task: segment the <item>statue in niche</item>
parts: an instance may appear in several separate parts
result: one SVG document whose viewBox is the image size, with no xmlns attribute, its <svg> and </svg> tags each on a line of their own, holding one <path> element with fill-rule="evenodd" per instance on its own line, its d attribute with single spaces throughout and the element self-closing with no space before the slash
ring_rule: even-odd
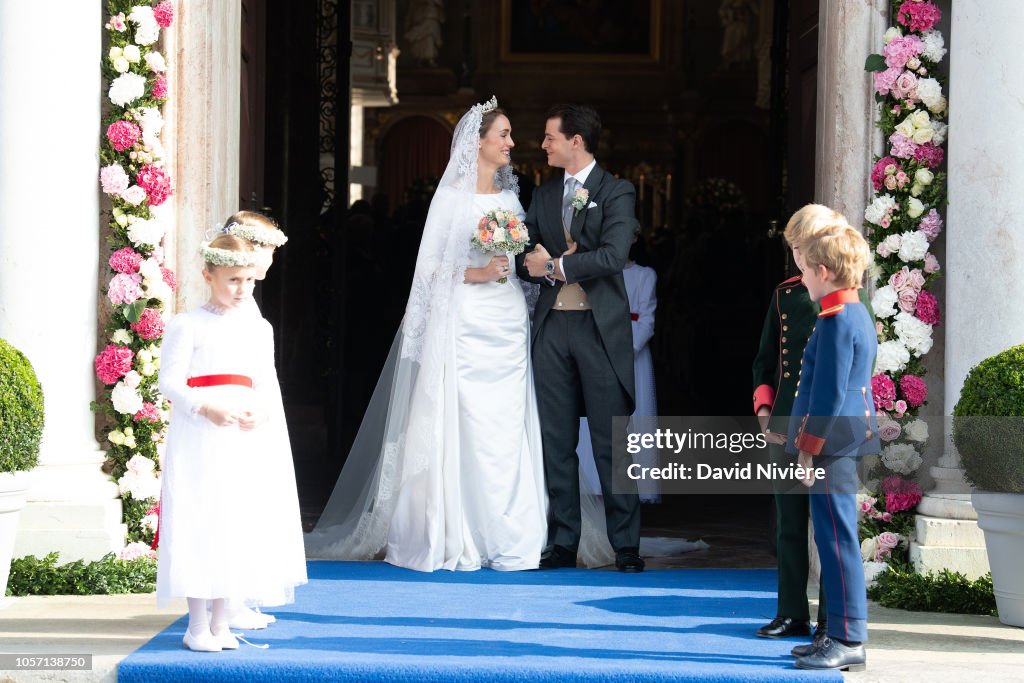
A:
<svg viewBox="0 0 1024 683">
<path fill-rule="evenodd" d="M 717 70 L 725 71 L 736 65 L 740 65 L 750 62 L 753 56 L 755 22 L 759 12 L 757 4 L 752 0 L 721 0 L 718 12 L 723 29 L 723 36 L 721 50 L 721 61 Z"/>
<path fill-rule="evenodd" d="M 418 64 L 433 67 L 437 65 L 437 59 L 442 42 L 442 26 L 445 20 L 445 16 L 443 0 L 410 0 L 405 22 L 403 36 L 407 45 L 406 53 Z"/>
</svg>

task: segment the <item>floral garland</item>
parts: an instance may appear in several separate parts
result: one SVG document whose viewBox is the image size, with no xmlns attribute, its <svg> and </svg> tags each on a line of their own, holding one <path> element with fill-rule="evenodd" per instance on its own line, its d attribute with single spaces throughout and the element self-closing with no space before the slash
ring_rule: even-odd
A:
<svg viewBox="0 0 1024 683">
<path fill-rule="evenodd" d="M 104 291 L 112 307 L 106 330 L 110 341 L 95 359 L 95 374 L 105 386 L 101 400 L 93 403 L 93 409 L 110 417 L 106 468 L 118 484 L 130 543 L 120 556 L 126 560 L 154 552 L 160 491 L 159 458 L 166 432 L 169 404 L 158 392 L 160 345 L 164 330 L 164 313 L 173 298 L 176 281 L 173 272 L 163 266 L 163 251 L 160 245 L 165 229 L 153 210 L 172 194 L 170 178 L 163 166 L 163 148 L 159 136 L 164 123 L 160 108 L 167 100 L 166 59 L 155 47 L 162 29 L 172 25 L 175 7 L 167 0 L 107 0 L 109 52 L 101 63 L 110 105 L 104 124 L 99 181 L 112 206 L 107 216 L 111 251 L 107 261 L 112 275 Z"/>
<path fill-rule="evenodd" d="M 946 131 L 947 103 L 940 80 L 935 77 L 936 67 L 946 54 L 943 36 L 935 27 L 942 15 L 936 4 L 923 0 L 896 0 L 891 4 L 897 23 L 885 32 L 883 54 L 868 57 L 865 70 L 872 72 L 881 129 L 886 139 L 887 154 L 876 159 L 870 175 L 875 193 L 865 212 L 865 228 L 875 256 L 870 272 L 877 288 L 872 299 L 879 344 L 872 387 L 884 448 L 870 474 L 873 493 L 862 493 L 858 498 L 861 520 L 862 556 L 870 579 L 892 562 L 906 562 L 914 523 L 914 511 L 923 494 L 914 476 L 922 462 L 921 453 L 928 439 L 928 424 L 916 416 L 928 399 L 923 356 L 931 350 L 933 329 L 942 321 L 939 304 L 928 288 L 938 276 L 940 265 L 930 249 L 944 225 L 939 211 L 946 205 L 946 174 L 936 170 L 943 164 Z"/>
</svg>

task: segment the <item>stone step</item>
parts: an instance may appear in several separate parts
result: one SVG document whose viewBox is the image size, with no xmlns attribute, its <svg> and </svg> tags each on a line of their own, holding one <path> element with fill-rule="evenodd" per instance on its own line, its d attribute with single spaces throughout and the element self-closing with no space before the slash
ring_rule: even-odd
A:
<svg viewBox="0 0 1024 683">
<path fill-rule="evenodd" d="M 975 579 L 989 572 L 988 556 L 984 547 L 934 547 L 922 546 L 915 542 L 910 547 L 910 558 L 916 570 L 921 573 L 938 572 L 944 569 L 962 573 L 970 579 Z"/>
<path fill-rule="evenodd" d="M 106 528 L 121 522 L 121 507 L 119 499 L 95 503 L 29 502 L 19 513 L 19 530 L 40 530 L 68 528 Z"/>
<path fill-rule="evenodd" d="M 927 547 L 985 547 L 984 534 L 975 520 L 949 519 L 917 515 L 915 520 L 916 540 L 919 545 Z"/>
</svg>

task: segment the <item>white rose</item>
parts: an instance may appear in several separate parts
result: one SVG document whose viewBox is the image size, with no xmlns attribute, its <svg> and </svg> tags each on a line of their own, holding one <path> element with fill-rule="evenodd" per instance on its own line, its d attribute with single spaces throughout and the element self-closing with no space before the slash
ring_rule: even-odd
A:
<svg viewBox="0 0 1024 683">
<path fill-rule="evenodd" d="M 124 214 L 120 214 L 115 217 L 115 221 L 120 227 L 124 227 L 128 225 L 129 221 L 128 216 Z"/>
<path fill-rule="evenodd" d="M 916 218 L 922 215 L 924 208 L 923 202 L 913 197 L 908 200 L 907 214 L 912 218 Z"/>
<path fill-rule="evenodd" d="M 908 138 L 912 138 L 914 134 L 914 126 L 909 116 L 896 125 L 895 132 Z"/>
<path fill-rule="evenodd" d="M 132 336 L 130 331 L 122 328 L 115 331 L 111 336 L 111 342 L 122 345 L 130 344 L 132 340 Z"/>
<path fill-rule="evenodd" d="M 139 274 L 145 279 L 162 279 L 162 273 L 159 262 L 154 258 L 150 257 L 142 261 L 139 270 Z"/>
<path fill-rule="evenodd" d="M 108 434 L 107 438 L 109 442 L 115 445 L 123 445 L 125 442 L 125 435 L 119 430 L 114 430 L 109 433 Z"/>
<path fill-rule="evenodd" d="M 930 185 L 934 179 L 934 174 L 929 170 L 925 168 L 921 168 L 916 171 L 914 178 L 915 182 L 925 186 Z"/>
<path fill-rule="evenodd" d="M 493 237 L 494 242 L 502 242 L 507 240 L 507 234 L 504 228 L 500 227 L 494 230 Z"/>
<path fill-rule="evenodd" d="M 867 561 L 873 558 L 877 549 L 877 541 L 875 537 L 864 538 L 861 544 L 861 550 L 862 560 Z"/>
<path fill-rule="evenodd" d="M 922 102 L 930 109 L 942 99 L 942 92 L 941 85 L 935 78 L 922 78 L 917 81 L 917 93 Z"/>
<path fill-rule="evenodd" d="M 930 127 L 926 127 L 924 128 L 919 128 L 914 131 L 912 138 L 913 142 L 917 144 L 924 144 L 930 142 L 934 136 L 934 130 Z"/>
<path fill-rule="evenodd" d="M 125 440 L 124 443 L 125 447 L 135 449 L 137 445 L 134 436 L 125 436 Z"/>
<path fill-rule="evenodd" d="M 166 304 L 172 300 L 173 296 L 173 291 L 162 279 L 148 280 L 144 283 L 146 293 L 150 298 L 154 298 Z"/>
<path fill-rule="evenodd" d="M 108 97 L 113 104 L 120 106 L 126 106 L 145 95 L 146 77 L 132 73 L 124 73 L 113 80 L 108 91 Z"/>
<path fill-rule="evenodd" d="M 121 193 L 120 197 L 125 201 L 133 206 L 137 206 L 146 199 L 146 193 L 139 185 L 132 185 Z"/>
<path fill-rule="evenodd" d="M 917 358 L 931 350 L 933 342 L 932 335 L 932 326 L 922 321 L 910 313 L 901 312 L 896 315 L 894 329 L 900 343 Z"/>
<path fill-rule="evenodd" d="M 133 370 L 130 371 L 124 376 L 123 381 L 129 386 L 134 389 L 138 387 L 142 380 L 141 374 Z"/>
<path fill-rule="evenodd" d="M 142 364 L 139 373 L 148 378 L 156 373 L 156 366 L 151 362 Z"/>
<path fill-rule="evenodd" d="M 128 237 L 136 247 L 143 246 L 156 247 L 160 242 L 164 233 L 164 229 L 161 223 L 153 219 L 138 219 L 133 222 L 129 221 L 131 224 L 127 231 Z"/>
<path fill-rule="evenodd" d="M 931 128 L 931 121 L 929 113 L 923 110 L 918 110 L 906 117 L 912 122 L 914 129 Z"/>
<path fill-rule="evenodd" d="M 881 277 L 882 273 L 881 267 L 877 263 L 872 262 L 869 266 L 867 272 L 868 272 L 868 276 L 872 281 L 877 280 Z"/>
<path fill-rule="evenodd" d="M 906 67 L 911 70 L 917 70 L 921 65 L 920 60 L 916 57 L 912 57 L 906 62 Z"/>
<path fill-rule="evenodd" d="M 154 343 L 147 348 L 154 358 L 159 358 L 161 355 L 161 347 Z"/>
<path fill-rule="evenodd" d="M 164 121 L 160 112 L 156 107 L 144 107 L 139 110 L 139 114 L 137 118 L 141 128 L 143 141 L 146 146 L 155 147 L 160 146 L 159 137 L 164 125 Z"/>
<path fill-rule="evenodd" d="M 894 210 L 898 206 L 895 200 L 891 195 L 885 194 L 875 198 L 865 211 L 865 219 L 869 222 L 876 225 L 880 225 L 883 218 Z"/>
<path fill-rule="evenodd" d="M 891 27 L 884 33 L 884 41 L 886 45 L 892 42 L 895 38 L 903 36 L 901 30 L 897 27 Z"/>
<path fill-rule="evenodd" d="M 897 314 L 898 294 L 894 288 L 888 284 L 875 291 L 871 301 L 872 307 L 877 318 L 889 318 Z"/>
<path fill-rule="evenodd" d="M 904 431 L 905 436 L 910 440 L 917 442 L 923 442 L 927 440 L 929 435 L 928 426 L 924 420 L 917 419 L 905 426 Z"/>
<path fill-rule="evenodd" d="M 111 61 L 115 60 L 123 55 L 123 51 L 120 47 L 112 46 L 108 52 L 108 56 Z"/>
<path fill-rule="evenodd" d="M 903 232 L 901 238 L 901 244 L 898 251 L 898 255 L 901 261 L 906 262 L 922 261 L 927 253 L 928 249 L 928 240 L 926 235 L 922 230 Z M 920 204 L 919 200 L 911 198 L 910 202 L 916 202 Z"/>
<path fill-rule="evenodd" d="M 155 51 L 151 51 L 145 57 L 145 62 L 150 70 L 156 73 L 160 73 L 166 71 L 167 68 L 165 59 L 161 53 Z"/>
<path fill-rule="evenodd" d="M 131 63 L 138 63 L 141 59 L 141 52 L 138 46 L 134 45 L 127 45 L 123 50 L 123 56 Z"/>
<path fill-rule="evenodd" d="M 115 410 L 119 413 L 133 415 L 142 409 L 143 402 L 142 398 L 137 391 L 125 382 L 120 380 L 115 386 L 111 393 L 111 401 Z"/>
<path fill-rule="evenodd" d="M 902 371 L 906 366 L 910 359 L 910 354 L 907 348 L 899 340 L 889 340 L 878 345 L 876 355 L 876 363 L 875 374 L 882 373 L 894 373 Z"/>
<path fill-rule="evenodd" d="M 896 234 L 891 234 L 884 239 L 882 243 L 886 249 L 891 253 L 895 253 L 899 251 L 902 240 L 901 236 Z"/>
<path fill-rule="evenodd" d="M 139 351 L 136 357 L 140 362 L 144 363 L 148 363 L 152 361 L 152 354 L 148 350 L 144 349 Z"/>
<path fill-rule="evenodd" d="M 922 462 L 921 456 L 913 446 L 907 443 L 895 443 L 885 447 L 882 451 L 881 456 L 881 462 L 889 469 L 900 474 L 910 474 L 916 471 L 920 466 Z"/>
<path fill-rule="evenodd" d="M 122 74 L 126 72 L 130 69 L 130 65 L 128 60 L 123 57 L 119 57 L 113 60 L 113 67 L 115 71 Z"/>
<path fill-rule="evenodd" d="M 912 197 L 919 197 L 923 192 L 925 188 L 921 185 L 915 183 L 911 188 L 910 192 Z"/>
</svg>

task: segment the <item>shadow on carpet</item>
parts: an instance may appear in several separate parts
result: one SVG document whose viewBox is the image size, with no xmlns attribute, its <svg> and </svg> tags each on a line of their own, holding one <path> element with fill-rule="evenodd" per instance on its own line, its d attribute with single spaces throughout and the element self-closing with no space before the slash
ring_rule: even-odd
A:
<svg viewBox="0 0 1024 683">
<path fill-rule="evenodd" d="M 380 563 L 330 562 L 309 562 L 310 583 L 298 590 L 296 604 L 269 610 L 279 620 L 267 630 L 244 633 L 253 643 L 269 643 L 267 651 L 243 645 L 239 650 L 216 653 L 192 653 L 181 646 L 187 618 L 181 618 L 119 664 L 119 683 L 199 681 L 438 681 L 625 681 L 636 682 L 687 681 L 842 681 L 838 672 L 797 671 L 788 650 L 801 640 L 770 640 L 754 637 L 754 630 L 775 615 L 775 570 L 662 570 L 633 574 L 588 570 L 504 573 L 492 571 L 419 573 Z"/>
</svg>

